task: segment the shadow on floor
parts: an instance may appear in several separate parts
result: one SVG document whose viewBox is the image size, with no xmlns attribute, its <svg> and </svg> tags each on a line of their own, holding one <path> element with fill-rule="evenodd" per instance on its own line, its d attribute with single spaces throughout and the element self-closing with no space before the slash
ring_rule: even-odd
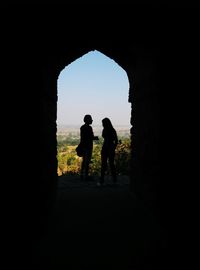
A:
<svg viewBox="0 0 200 270">
<path fill-rule="evenodd" d="M 79 270 L 92 269 L 165 269 L 166 265 L 167 239 L 167 233 L 160 227 L 155 218 L 150 211 L 144 208 L 141 203 L 136 200 L 134 193 L 129 191 L 129 179 L 125 176 L 121 176 L 117 186 L 113 186 L 108 177 L 105 187 L 97 187 L 96 183 L 98 179 L 87 183 L 81 182 L 79 178 L 75 176 L 68 177 L 59 177 L 57 195 L 57 199 L 52 216 L 50 217 L 48 226 L 43 236 L 34 248 L 32 260 L 32 264 L 36 267 L 41 267 L 44 269 L 75 269 Z"/>
</svg>

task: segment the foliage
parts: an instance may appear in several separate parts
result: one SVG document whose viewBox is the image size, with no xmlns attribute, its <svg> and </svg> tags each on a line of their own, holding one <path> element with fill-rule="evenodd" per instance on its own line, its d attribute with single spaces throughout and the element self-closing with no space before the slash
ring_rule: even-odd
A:
<svg viewBox="0 0 200 270">
<path fill-rule="evenodd" d="M 67 174 L 79 174 L 82 160 L 82 158 L 78 157 L 76 153 L 75 149 L 79 142 L 78 138 L 75 145 L 74 142 L 75 140 L 72 141 L 68 139 L 64 140 L 58 143 L 57 149 L 58 171 L 58 175 Z M 130 149 L 130 138 L 120 138 L 119 143 L 116 149 L 115 164 L 116 162 L 117 173 L 123 175 L 127 175 L 129 172 Z M 92 158 L 90 166 L 90 170 L 91 174 L 96 175 L 100 175 L 101 165 L 101 149 L 103 141 L 100 137 L 100 141 L 94 141 L 94 145 Z"/>
<path fill-rule="evenodd" d="M 119 174 L 124 175 L 128 175 L 129 173 L 129 167 L 131 151 L 130 150 L 130 139 L 123 139 L 125 140 L 120 140 L 118 145 L 116 149 L 115 162 L 118 175 Z"/>
</svg>

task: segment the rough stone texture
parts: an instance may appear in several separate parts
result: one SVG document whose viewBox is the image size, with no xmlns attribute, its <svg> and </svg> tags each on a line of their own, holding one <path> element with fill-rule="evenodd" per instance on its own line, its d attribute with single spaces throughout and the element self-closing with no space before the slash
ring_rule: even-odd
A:
<svg viewBox="0 0 200 270">
<path fill-rule="evenodd" d="M 122 5 L 34 5 L 6 5 L 1 9 L 2 45 L 2 83 L 7 82 L 2 91 L 2 103 L 7 102 L 10 114 L 6 120 L 7 125 L 12 125 L 11 129 L 5 125 L 6 135 L 5 142 L 9 142 L 13 146 L 9 153 L 14 153 L 14 164 L 8 164 L 9 157 L 6 161 L 6 170 L 9 174 L 10 181 L 5 181 L 8 186 L 5 195 L 5 201 L 8 208 L 6 212 L 9 216 L 7 228 L 12 240 L 11 254 L 16 252 L 16 260 L 21 259 L 18 253 L 28 251 L 25 247 L 36 241 L 42 235 L 54 202 L 57 184 L 56 136 L 57 80 L 59 74 L 64 67 L 91 50 L 98 50 L 117 62 L 127 73 L 130 85 L 130 90 L 126 100 L 132 104 L 132 112 L 130 116 L 132 143 L 132 155 L 130 181 L 130 190 L 136 194 L 138 199 L 143 201 L 154 210 L 162 226 L 168 228 L 173 223 L 176 236 L 175 245 L 181 239 L 180 224 L 183 216 L 179 206 L 186 204 L 179 186 L 186 190 L 189 186 L 181 180 L 186 176 L 190 179 L 188 146 L 183 150 L 183 144 L 194 139 L 189 139 L 191 124 L 188 107 L 194 104 L 187 100 L 190 96 L 193 102 L 196 89 L 195 80 L 199 75 L 192 69 L 199 58 L 197 37 L 198 15 L 193 10 L 164 7 L 154 8 L 150 6 Z"/>
</svg>

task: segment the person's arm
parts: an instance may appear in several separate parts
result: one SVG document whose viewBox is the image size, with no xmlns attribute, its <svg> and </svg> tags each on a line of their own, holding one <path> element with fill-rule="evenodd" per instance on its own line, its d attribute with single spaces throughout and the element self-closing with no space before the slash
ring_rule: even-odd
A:
<svg viewBox="0 0 200 270">
<path fill-rule="evenodd" d="M 99 140 L 98 136 L 94 136 L 93 129 L 92 130 L 93 140 Z"/>
<path fill-rule="evenodd" d="M 116 131 L 115 132 L 115 139 L 114 141 L 115 145 L 115 149 L 117 147 L 118 141 L 118 137 Z"/>
</svg>

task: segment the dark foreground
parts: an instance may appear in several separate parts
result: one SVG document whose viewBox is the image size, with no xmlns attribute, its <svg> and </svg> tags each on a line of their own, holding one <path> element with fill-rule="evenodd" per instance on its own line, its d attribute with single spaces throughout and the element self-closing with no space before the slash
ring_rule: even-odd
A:
<svg viewBox="0 0 200 270">
<path fill-rule="evenodd" d="M 108 177 L 105 187 L 96 187 L 96 180 L 87 183 L 81 182 L 77 176 L 69 177 L 60 177 L 58 186 L 57 199 L 53 214 L 50 219 L 44 235 L 34 248 L 32 258 L 32 266 L 36 269 L 54 269 L 58 270 L 63 269 L 77 270 L 94 269 L 120 269 L 124 270 L 129 269 L 165 269 L 166 265 L 167 239 L 167 233 L 158 223 L 155 217 L 150 210 L 143 206 L 143 203 L 136 200 L 134 193 L 129 191 L 129 179 L 124 176 L 120 176 L 118 186 L 113 186 Z"/>
</svg>

